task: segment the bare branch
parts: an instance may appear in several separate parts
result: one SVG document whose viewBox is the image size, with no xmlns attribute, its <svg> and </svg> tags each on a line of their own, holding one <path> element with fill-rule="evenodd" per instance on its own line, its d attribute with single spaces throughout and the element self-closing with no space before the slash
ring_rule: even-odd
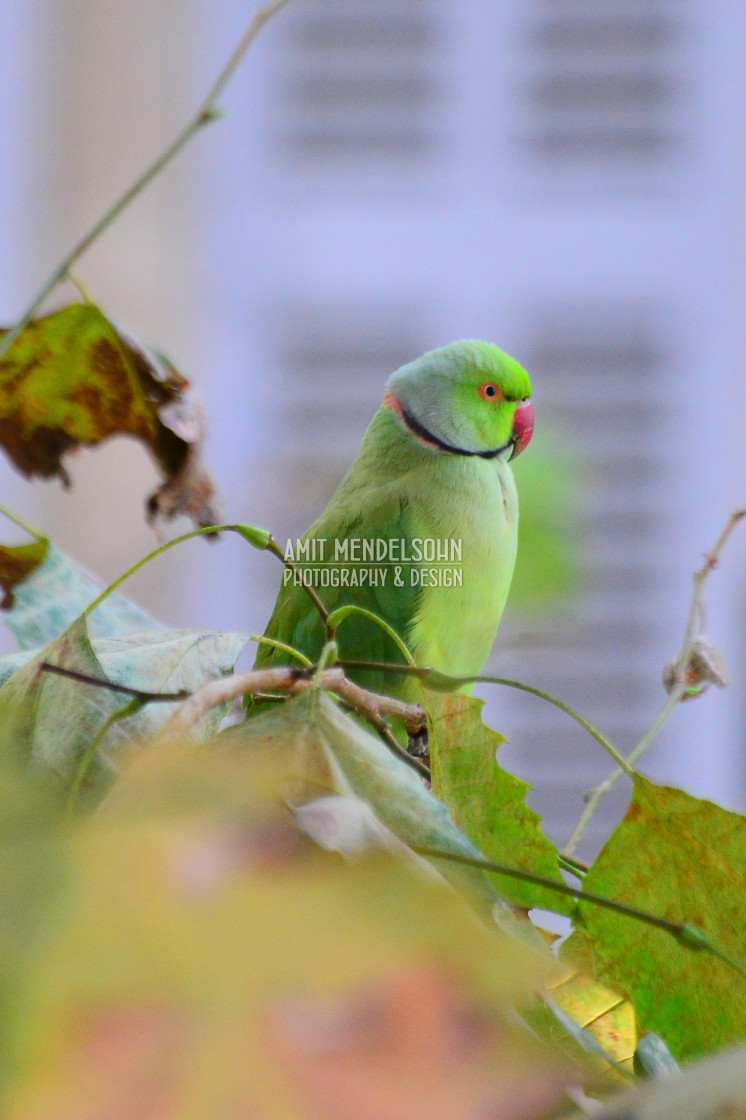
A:
<svg viewBox="0 0 746 1120">
<path fill-rule="evenodd" d="M 284 692 L 295 695 L 318 686 L 316 682 L 297 668 L 280 667 L 262 670 L 254 670 L 221 678 L 208 682 L 183 701 L 163 726 L 157 738 L 160 744 L 166 740 L 181 741 L 196 738 L 205 716 L 216 706 L 243 696 L 271 692 Z M 395 737 L 385 715 L 401 719 L 407 728 L 415 733 L 425 725 L 426 717 L 423 709 L 418 705 L 409 705 L 395 699 L 368 692 L 347 679 L 341 668 L 333 667 L 322 671 L 318 685 L 336 694 L 358 713 L 371 723 L 392 752 L 424 778 L 429 778 L 429 772 L 422 762 L 408 754 Z"/>
<path fill-rule="evenodd" d="M 331 689 L 363 715 L 374 711 L 379 714 L 400 719 L 410 734 L 417 735 L 426 726 L 427 720 L 425 709 L 420 704 L 408 704 L 400 700 L 369 691 L 362 688 L 343 676 L 339 685 Z"/>
<path fill-rule="evenodd" d="M 693 575 L 693 594 L 681 649 L 679 655 L 672 664 L 672 680 L 669 692 L 682 689 L 682 695 L 692 684 L 689 674 L 693 670 L 697 672 L 696 664 L 692 664 L 695 644 L 700 636 L 704 611 L 704 589 L 707 578 L 718 565 L 722 551 L 735 526 L 746 516 L 746 510 L 740 509 L 731 513 L 712 550 L 704 554 L 704 563 Z"/>
<path fill-rule="evenodd" d="M 371 723 L 393 753 L 427 780 L 431 777 L 427 766 L 408 752 L 400 745 L 383 713 L 402 719 L 409 733 L 417 735 L 426 725 L 426 714 L 420 705 L 407 705 L 400 701 L 364 690 L 343 676 L 341 680 L 330 688 Z"/>
<path fill-rule="evenodd" d="M 165 723 L 158 735 L 158 740 L 169 739 L 187 740 L 198 738 L 202 722 L 210 711 L 222 704 L 243 696 L 262 692 L 290 692 L 298 679 L 298 669 L 285 667 L 254 670 L 218 678 L 203 685 L 182 702 Z M 305 685 L 312 683 L 306 680 Z"/>
<path fill-rule="evenodd" d="M 262 28 L 272 16 L 287 4 L 290 0 L 273 0 L 256 11 L 244 33 L 193 118 L 83 236 L 72 248 L 54 270 L 33 298 L 16 323 L 0 341 L 0 360 L 4 356 L 47 297 L 66 277 L 71 269 L 90 247 L 117 217 L 170 162 L 202 127 L 219 118 L 216 102 Z"/>
<path fill-rule="evenodd" d="M 693 573 L 693 591 L 680 652 L 664 671 L 664 682 L 669 694 L 664 704 L 638 743 L 625 760 L 631 769 L 649 748 L 673 710 L 686 698 L 692 688 L 703 683 L 725 683 L 722 669 L 717 665 L 712 669 L 712 651 L 707 643 L 703 643 L 700 631 L 704 614 L 704 589 L 707 578 L 718 565 L 722 551 L 734 528 L 746 515 L 745 509 L 732 512 L 711 551 L 704 553 L 704 564 Z M 570 857 L 574 853 L 603 797 L 615 787 L 625 771 L 621 767 L 611 773 L 597 786 L 585 794 L 586 806 L 562 854 Z M 703 650 L 708 651 L 708 656 L 703 655 Z"/>
<path fill-rule="evenodd" d="M 209 115 L 213 110 L 219 98 L 250 48 L 264 26 L 277 12 L 287 4 L 290 0 L 271 0 L 256 10 L 250 22 L 208 93 L 197 115 L 202 116 Z"/>
</svg>

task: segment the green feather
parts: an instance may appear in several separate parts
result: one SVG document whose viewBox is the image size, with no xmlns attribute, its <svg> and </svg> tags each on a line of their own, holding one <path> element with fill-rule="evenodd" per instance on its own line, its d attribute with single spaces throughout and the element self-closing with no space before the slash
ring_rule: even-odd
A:
<svg viewBox="0 0 746 1120">
<path fill-rule="evenodd" d="M 457 676 L 479 674 L 491 647 L 508 592 L 514 566 L 517 528 L 517 501 L 509 459 L 514 411 L 531 394 L 528 376 L 516 362 L 486 342 L 459 342 L 432 352 L 396 372 L 389 380 L 385 405 L 374 415 L 358 456 L 323 513 L 302 540 L 323 542 L 324 560 L 302 565 L 316 575 L 315 589 L 330 612 L 345 604 L 356 604 L 385 620 L 407 644 L 417 662 Z M 309 596 L 287 572 L 265 635 L 294 647 L 315 661 L 324 645 L 324 626 Z M 337 637 L 341 659 L 403 663 L 404 657 L 391 638 L 374 621 L 352 614 L 340 626 Z M 418 694 L 419 682 L 396 673 L 360 671 L 350 674 L 364 686 L 413 700 Z M 413 555 L 419 542 L 432 541 L 450 553 L 440 564 L 423 559 L 398 563 L 398 549 Z M 365 544 L 386 549 L 385 559 L 355 562 L 338 558 L 345 542 L 365 556 Z M 260 645 L 256 667 L 287 664 L 285 652 Z M 353 586 L 322 586 L 324 569 L 339 582 L 359 580 L 362 571 L 377 572 L 376 581 Z M 498 386 L 500 399 L 487 400 L 480 394 L 486 382 Z"/>
</svg>

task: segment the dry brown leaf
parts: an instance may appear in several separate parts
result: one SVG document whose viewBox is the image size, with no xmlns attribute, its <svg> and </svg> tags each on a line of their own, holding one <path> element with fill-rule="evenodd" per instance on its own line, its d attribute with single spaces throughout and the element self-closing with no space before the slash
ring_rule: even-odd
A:
<svg viewBox="0 0 746 1120">
<path fill-rule="evenodd" d="M 28 325 L 0 361 L 0 441 L 14 466 L 28 477 L 58 477 L 66 487 L 70 481 L 63 459 L 80 446 L 93 446 L 115 435 L 129 435 L 144 443 L 166 479 L 148 502 L 149 520 L 168 519 L 184 512 L 201 526 L 218 522 L 214 485 L 199 459 L 204 427 L 202 409 L 190 394 L 189 383 L 166 358 L 118 330 L 95 305 L 72 304 Z"/>
</svg>

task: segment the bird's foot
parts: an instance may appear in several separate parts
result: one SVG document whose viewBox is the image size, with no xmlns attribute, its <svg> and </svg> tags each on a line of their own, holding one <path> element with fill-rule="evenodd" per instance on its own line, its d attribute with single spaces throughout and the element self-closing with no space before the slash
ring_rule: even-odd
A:
<svg viewBox="0 0 746 1120">
<path fill-rule="evenodd" d="M 423 726 L 420 730 L 414 733 L 410 732 L 408 735 L 408 751 L 413 757 L 428 761 L 429 759 L 429 742 L 427 726 Z"/>
</svg>

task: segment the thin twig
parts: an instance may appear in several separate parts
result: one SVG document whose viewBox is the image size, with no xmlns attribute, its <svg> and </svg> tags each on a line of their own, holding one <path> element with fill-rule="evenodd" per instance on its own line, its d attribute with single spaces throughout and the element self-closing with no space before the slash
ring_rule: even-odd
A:
<svg viewBox="0 0 746 1120">
<path fill-rule="evenodd" d="M 488 675 L 481 675 L 465 677 L 453 677 L 439 672 L 431 667 L 420 667 L 380 661 L 353 660 L 340 658 L 337 663 L 344 668 L 375 671 L 390 671 L 412 676 L 422 680 L 424 687 L 436 691 L 444 691 L 440 688 L 432 689 L 428 682 L 428 677 L 448 683 L 453 691 L 467 684 L 480 683 L 497 684 L 523 691 L 535 696 L 556 707 L 573 719 L 599 743 L 621 767 L 627 766 L 626 761 L 605 736 L 578 711 L 557 697 L 539 688 L 516 680 Z"/>
<path fill-rule="evenodd" d="M 129 696 L 144 703 L 157 702 L 179 702 L 188 698 L 190 693 L 186 690 L 170 693 L 149 692 L 94 677 L 90 675 L 45 661 L 40 664 L 40 670 L 73 680 L 80 683 L 103 688 L 109 691 Z"/>
<path fill-rule="evenodd" d="M 699 635 L 703 610 L 704 587 L 708 577 L 718 564 L 722 551 L 732 531 L 746 514 L 746 510 L 737 510 L 731 513 L 712 550 L 704 554 L 704 564 L 693 573 L 693 590 L 680 651 L 673 663 L 672 684 L 668 697 L 644 734 L 625 760 L 629 772 L 652 744 L 665 722 L 687 693 L 689 685 L 688 675 L 693 649 Z M 563 851 L 563 855 L 570 856 L 574 853 L 601 801 L 616 785 L 625 771 L 619 768 L 608 775 L 601 783 L 585 794 L 586 806 Z"/>
<path fill-rule="evenodd" d="M 327 620 L 327 630 L 334 634 L 344 620 L 349 617 L 355 615 L 365 618 L 380 627 L 395 644 L 404 657 L 407 664 L 411 667 L 416 667 L 416 663 L 406 644 L 386 620 L 377 615 L 373 612 L 359 606 L 351 604 L 345 604 L 332 612 Z"/>
<path fill-rule="evenodd" d="M 698 928 L 686 922 L 678 922 L 637 908 L 628 904 L 553 880 L 538 874 L 479 857 L 474 857 L 425 846 L 412 845 L 412 850 L 418 854 L 431 859 L 442 859 L 534 884 L 561 895 L 573 897 L 579 902 L 588 903 L 617 913 L 662 930 L 672 935 L 680 943 L 695 951 L 706 951 L 715 956 L 742 976 L 746 976 L 746 967 L 710 941 L 706 934 Z"/>
<path fill-rule="evenodd" d="M 617 763 L 619 767 L 631 773 L 628 769 L 628 764 L 624 758 L 603 734 L 580 713 L 570 705 L 542 689 L 515 680 L 491 676 L 479 676 L 473 679 L 477 683 L 494 683 L 513 688 L 537 696 L 567 714 L 592 736 Z"/>
<path fill-rule="evenodd" d="M 37 541 L 42 541 L 45 539 L 43 534 L 35 529 L 19 516 L 0 503 L 0 514 L 6 517 L 19 527 L 25 531 Z"/>
<path fill-rule="evenodd" d="M 68 274 L 70 270 L 90 247 L 117 217 L 170 162 L 202 127 L 221 117 L 215 103 L 262 28 L 274 14 L 287 4 L 290 0 L 272 0 L 255 11 L 247 28 L 194 116 L 157 158 L 150 164 L 72 248 L 54 270 L 33 298 L 16 323 L 0 341 L 0 358 L 1 360 L 48 296 Z"/>
<path fill-rule="evenodd" d="M 270 536 L 266 546 L 268 551 L 279 558 L 287 569 L 295 574 L 299 574 L 299 581 L 318 612 L 326 628 L 330 612 L 310 583 L 304 582 L 302 574 L 304 569 L 293 560 L 285 556 L 284 552 L 274 537 Z M 327 632 L 327 638 L 334 637 Z"/>
<path fill-rule="evenodd" d="M 82 755 L 67 797 L 65 812 L 67 819 L 71 816 L 76 806 L 80 791 L 96 755 L 100 745 L 113 724 L 139 711 L 143 706 L 144 701 L 136 695 L 124 705 L 110 713 L 103 721 Z"/>
<path fill-rule="evenodd" d="M 197 115 L 204 115 L 211 112 L 217 101 L 265 24 L 282 8 L 287 4 L 290 0 L 271 0 L 256 10 L 250 22 L 205 98 Z"/>
<path fill-rule="evenodd" d="M 250 640 L 268 648 L 282 651 L 300 662 L 305 667 L 311 667 L 313 663 L 307 656 L 287 643 L 284 643 L 276 639 L 269 638 L 264 635 L 250 634 Z"/>
<path fill-rule="evenodd" d="M 702 613 L 704 584 L 708 576 L 717 566 L 723 549 L 734 528 L 746 514 L 746 509 L 740 509 L 731 513 L 712 550 L 704 554 L 704 564 L 693 575 L 694 590 L 681 651 L 676 663 L 685 679 L 687 662 L 691 654 L 691 648 L 699 630 Z"/>
<path fill-rule="evenodd" d="M 112 582 L 85 608 L 83 615 L 86 619 L 115 591 L 127 580 L 150 561 L 179 544 L 194 537 L 215 534 L 226 531 L 236 531 L 240 533 L 242 527 L 232 524 L 217 525 L 201 527 L 187 532 L 162 544 L 140 559 Z"/>
<path fill-rule="evenodd" d="M 253 526 L 240 523 L 227 523 L 218 525 L 203 526 L 185 533 L 162 544 L 140 559 L 108 585 L 85 609 L 83 613 L 86 618 L 129 578 L 151 561 L 180 543 L 199 536 L 216 536 L 223 532 L 235 532 L 260 551 L 268 551 L 279 558 L 285 566 L 292 566 L 292 562 L 285 560 L 280 547 L 270 534 Z M 328 616 L 328 611 L 313 589 L 307 588 L 324 619 Z M 294 656 L 303 658 L 303 656 L 289 647 L 283 647 Z M 0 506 L 0 512 L 5 512 L 4 508 Z M 262 641 L 266 639 L 256 639 Z"/>
</svg>

